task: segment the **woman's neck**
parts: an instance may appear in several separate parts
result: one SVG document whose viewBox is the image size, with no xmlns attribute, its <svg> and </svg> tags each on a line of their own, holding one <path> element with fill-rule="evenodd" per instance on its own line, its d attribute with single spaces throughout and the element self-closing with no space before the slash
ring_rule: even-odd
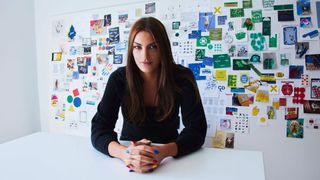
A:
<svg viewBox="0 0 320 180">
<path fill-rule="evenodd" d="M 141 73 L 141 75 L 145 83 L 155 83 L 157 80 L 157 74 L 155 73 Z"/>
<path fill-rule="evenodd" d="M 155 75 L 148 75 L 144 74 L 143 77 L 144 81 L 143 86 L 143 90 L 144 102 L 146 106 L 150 106 L 152 107 L 157 106 L 158 102 L 157 91 L 157 76 Z"/>
</svg>

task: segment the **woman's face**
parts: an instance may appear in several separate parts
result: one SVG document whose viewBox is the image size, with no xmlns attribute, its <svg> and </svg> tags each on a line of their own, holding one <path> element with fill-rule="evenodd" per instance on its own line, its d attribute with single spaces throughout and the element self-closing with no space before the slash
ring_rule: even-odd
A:
<svg viewBox="0 0 320 180">
<path fill-rule="evenodd" d="M 142 31 L 136 34 L 133 44 L 133 55 L 136 64 L 140 70 L 140 71 L 146 75 L 153 75 L 157 73 L 160 66 L 159 51 L 159 49 L 151 33 L 144 31 Z"/>
</svg>

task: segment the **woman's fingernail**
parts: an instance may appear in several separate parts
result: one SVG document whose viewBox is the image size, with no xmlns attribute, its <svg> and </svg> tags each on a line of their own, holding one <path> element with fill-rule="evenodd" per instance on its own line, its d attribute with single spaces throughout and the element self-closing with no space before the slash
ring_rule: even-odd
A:
<svg viewBox="0 0 320 180">
<path fill-rule="evenodd" d="M 130 154 L 130 150 L 127 149 L 126 151 L 125 149 L 125 153 Z"/>
<path fill-rule="evenodd" d="M 158 167 L 157 165 L 153 165 L 152 168 L 154 169 Z"/>
<path fill-rule="evenodd" d="M 159 161 L 156 160 L 151 161 L 155 164 Z"/>
<path fill-rule="evenodd" d="M 131 168 L 133 168 L 133 165 L 132 164 L 128 164 L 127 166 L 126 164 L 126 167 Z"/>
<path fill-rule="evenodd" d="M 160 152 L 159 150 L 154 150 L 154 154 L 158 155 Z"/>
<path fill-rule="evenodd" d="M 130 169 L 129 172 L 136 172 L 134 170 Z"/>
<path fill-rule="evenodd" d="M 147 171 L 149 172 L 153 172 L 154 170 L 155 169 L 151 168 Z"/>
</svg>

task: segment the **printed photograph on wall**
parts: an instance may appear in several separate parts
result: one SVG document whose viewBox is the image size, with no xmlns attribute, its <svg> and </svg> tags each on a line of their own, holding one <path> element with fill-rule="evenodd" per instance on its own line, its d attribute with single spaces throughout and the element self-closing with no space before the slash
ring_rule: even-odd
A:
<svg viewBox="0 0 320 180">
<path fill-rule="evenodd" d="M 318 78 L 312 78 L 311 81 L 311 86 L 310 84 L 311 89 L 311 93 L 309 94 L 311 94 L 311 98 L 314 99 L 320 99 L 320 79 Z"/>
<path fill-rule="evenodd" d="M 253 104 L 254 100 L 254 95 L 250 94 L 240 94 L 234 93 L 232 97 L 232 105 L 235 106 L 250 106 L 248 105 Z"/>
<path fill-rule="evenodd" d="M 304 113 L 319 114 L 320 114 L 320 101 L 310 100 L 305 100 L 303 105 L 304 111 Z"/>
<path fill-rule="evenodd" d="M 303 138 L 304 134 L 303 128 L 304 120 L 305 119 L 298 119 L 296 120 L 287 120 L 287 137 L 296 138 Z"/>
<path fill-rule="evenodd" d="M 320 54 L 308 54 L 304 56 L 306 57 L 305 58 L 306 70 L 310 70 L 312 71 L 316 70 L 320 70 Z"/>
<path fill-rule="evenodd" d="M 107 33 L 107 26 L 104 25 L 104 19 L 100 19 L 98 20 L 91 20 L 90 23 L 90 34 L 91 36 L 100 35 L 106 35 Z"/>
<path fill-rule="evenodd" d="M 299 109 L 298 107 L 286 107 L 285 110 L 285 119 L 288 120 L 298 119 Z"/>
</svg>

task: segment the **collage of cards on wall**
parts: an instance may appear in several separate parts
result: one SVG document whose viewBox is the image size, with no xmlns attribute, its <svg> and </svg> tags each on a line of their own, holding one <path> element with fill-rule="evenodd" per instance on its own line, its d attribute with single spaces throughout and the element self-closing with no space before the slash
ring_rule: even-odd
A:
<svg viewBox="0 0 320 180">
<path fill-rule="evenodd" d="M 208 124 L 207 137 L 213 137 L 212 146 L 217 147 L 233 148 L 234 134 L 241 133 L 250 134 L 250 128 L 253 124 L 268 129 L 268 124 L 277 121 L 285 122 L 284 136 L 291 138 L 304 138 L 304 132 L 313 129 L 319 129 L 320 123 L 320 42 L 319 38 L 320 18 L 320 1 L 312 0 L 290 0 L 286 1 L 264 0 L 232 0 L 215 2 L 206 0 L 189 3 L 179 0 L 174 2 L 160 1 L 152 1 L 59 15 L 52 17 L 52 54 L 50 63 L 51 69 L 52 84 L 50 101 L 50 125 L 63 131 L 74 134 L 90 135 L 90 122 L 102 97 L 109 75 L 119 67 L 125 66 L 128 35 L 133 22 L 143 16 L 155 16 L 164 23 L 170 38 L 174 58 L 175 62 L 191 69 L 197 81 Z"/>
</svg>

